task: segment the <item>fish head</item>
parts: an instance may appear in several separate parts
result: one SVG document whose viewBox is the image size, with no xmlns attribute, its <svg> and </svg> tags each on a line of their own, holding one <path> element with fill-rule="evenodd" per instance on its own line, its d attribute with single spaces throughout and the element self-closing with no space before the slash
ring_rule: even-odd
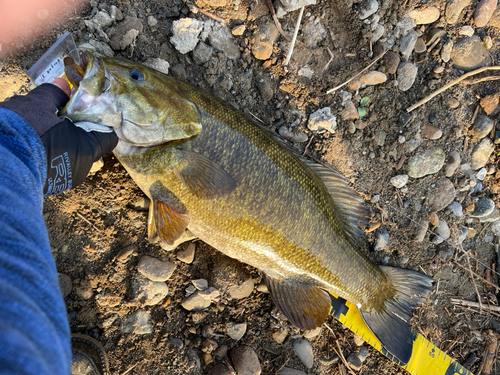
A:
<svg viewBox="0 0 500 375">
<path fill-rule="evenodd" d="M 172 78 L 149 67 L 123 59 L 115 58 L 98 58 L 86 51 L 82 57 L 85 73 L 73 95 L 65 107 L 61 109 L 60 115 L 68 117 L 74 122 L 90 122 L 112 128 L 122 142 L 139 147 L 150 147 L 172 141 L 191 138 L 201 131 L 201 117 L 199 109 L 189 98 L 189 94 L 184 85 Z"/>
</svg>

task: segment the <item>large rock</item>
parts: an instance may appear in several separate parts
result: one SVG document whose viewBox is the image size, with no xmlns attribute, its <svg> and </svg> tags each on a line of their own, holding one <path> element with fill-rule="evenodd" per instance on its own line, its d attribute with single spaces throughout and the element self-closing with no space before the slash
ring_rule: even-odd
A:
<svg viewBox="0 0 500 375">
<path fill-rule="evenodd" d="M 472 153 L 471 158 L 470 165 L 473 170 L 477 170 L 485 166 L 488 161 L 490 156 L 494 149 L 494 145 L 492 141 L 488 138 L 484 138 L 474 149 Z"/>
<path fill-rule="evenodd" d="M 172 29 L 173 36 L 170 39 L 171 42 L 175 47 L 181 54 L 185 54 L 189 52 L 194 50 L 199 40 L 198 37 L 201 32 L 203 28 L 203 22 L 192 18 L 183 18 L 173 22 Z"/>
<path fill-rule="evenodd" d="M 484 46 L 479 36 L 474 35 L 470 37 L 463 38 L 454 44 L 451 54 L 451 60 L 455 68 L 468 72 L 482 67 L 491 65 L 492 60 L 490 55 Z"/>
<path fill-rule="evenodd" d="M 408 175 L 413 178 L 419 178 L 428 175 L 436 173 L 441 169 L 444 163 L 445 159 L 445 155 L 444 151 L 440 148 L 432 148 L 424 151 L 410 158 L 408 163 L 407 172 Z"/>
<path fill-rule="evenodd" d="M 462 12 L 462 10 L 470 4 L 472 0 L 449 0 L 446 6 L 445 15 L 446 22 L 449 24 L 455 24 L 458 20 Z"/>
<path fill-rule="evenodd" d="M 130 45 L 134 43 L 136 38 L 143 30 L 143 25 L 139 19 L 135 17 L 128 17 L 114 28 L 109 29 L 108 34 L 107 34 L 110 39 L 109 43 L 111 47 L 115 50 L 124 50 Z"/>
<path fill-rule="evenodd" d="M 426 7 L 422 7 L 414 9 L 406 15 L 414 20 L 416 25 L 425 24 L 429 24 L 434 22 L 438 20 L 440 16 L 440 12 L 438 8 L 434 6 L 430 6 Z"/>
</svg>

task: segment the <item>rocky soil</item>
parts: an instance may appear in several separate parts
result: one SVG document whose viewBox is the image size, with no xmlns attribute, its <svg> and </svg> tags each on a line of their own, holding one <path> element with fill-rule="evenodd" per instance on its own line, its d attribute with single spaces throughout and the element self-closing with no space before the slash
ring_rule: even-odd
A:
<svg viewBox="0 0 500 375">
<path fill-rule="evenodd" d="M 493 70 L 469 77 L 410 112 L 406 109 L 468 71 L 497 63 L 500 53 L 500 11 L 495 0 L 399 0 L 276 0 L 274 6 L 285 35 L 292 36 L 301 5 L 307 4 L 290 63 L 283 64 L 291 44 L 277 29 L 264 0 L 199 0 L 91 1 L 77 14 L 63 19 L 58 27 L 37 40 L 26 39 L 0 47 L 0 99 L 29 91 L 26 71 L 65 30 L 71 31 L 78 45 L 108 56 L 117 56 L 143 62 L 219 96 L 281 136 L 294 149 L 341 171 L 368 203 L 373 215 L 361 248 L 375 263 L 415 269 L 435 278 L 434 291 L 412 319 L 412 327 L 474 373 L 479 373 L 490 337 L 500 333 L 500 314 L 487 307 L 498 306 L 500 212 L 498 156 L 500 151 L 499 82 L 480 78 L 496 75 Z M 293 327 L 274 306 L 258 271 L 227 257 L 200 241 L 188 242 L 169 252 L 146 240 L 147 199 L 110 154 L 82 186 L 45 200 L 44 213 L 73 332 L 88 334 L 100 341 L 108 352 L 112 374 L 344 374 L 347 370 L 338 356 L 339 348 L 355 374 L 401 374 L 406 373 L 332 319 L 316 330 L 305 332 Z M 452 299 L 482 303 L 483 309 L 457 305 Z M 495 363 L 490 373 L 500 374 L 500 366 Z"/>
</svg>

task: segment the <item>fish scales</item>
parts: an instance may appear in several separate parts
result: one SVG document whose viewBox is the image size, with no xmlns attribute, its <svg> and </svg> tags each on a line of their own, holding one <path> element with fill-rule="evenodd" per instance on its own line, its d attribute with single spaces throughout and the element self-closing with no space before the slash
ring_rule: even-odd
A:
<svg viewBox="0 0 500 375">
<path fill-rule="evenodd" d="M 410 361 L 413 345 L 413 335 L 408 324 L 413 310 L 426 298 L 432 287 L 432 279 L 415 271 L 374 265 L 360 251 L 354 239 L 359 233 L 359 223 L 366 220 L 359 198 L 338 173 L 304 159 L 286 147 L 272 135 L 234 108 L 200 89 L 178 81 L 143 65 L 116 58 L 97 59 L 87 53 L 82 59 L 85 63 L 85 77 L 76 77 L 77 90 L 61 113 L 77 122 L 89 122 L 114 129 L 120 140 L 114 152 L 137 184 L 152 200 L 148 222 L 148 238 L 171 245 L 181 237 L 186 228 L 201 239 L 229 256 L 256 267 L 262 272 L 274 302 L 296 326 L 309 329 L 322 324 L 331 307 L 328 291 L 339 295 L 357 306 L 366 324 L 388 351 L 403 363 Z M 68 72 L 79 71 L 68 66 Z"/>
</svg>

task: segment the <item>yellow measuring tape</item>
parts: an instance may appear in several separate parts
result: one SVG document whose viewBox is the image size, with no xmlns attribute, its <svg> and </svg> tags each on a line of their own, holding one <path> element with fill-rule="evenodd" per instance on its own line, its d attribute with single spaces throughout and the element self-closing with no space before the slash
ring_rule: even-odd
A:
<svg viewBox="0 0 500 375">
<path fill-rule="evenodd" d="M 402 363 L 385 350 L 377 339 L 364 322 L 359 312 L 355 306 L 349 302 L 341 298 L 330 293 L 332 306 L 330 313 L 334 317 L 369 344 L 401 367 L 405 369 L 412 375 L 474 375 L 418 333 L 414 333 L 413 348 L 411 357 L 408 363 Z"/>
</svg>

